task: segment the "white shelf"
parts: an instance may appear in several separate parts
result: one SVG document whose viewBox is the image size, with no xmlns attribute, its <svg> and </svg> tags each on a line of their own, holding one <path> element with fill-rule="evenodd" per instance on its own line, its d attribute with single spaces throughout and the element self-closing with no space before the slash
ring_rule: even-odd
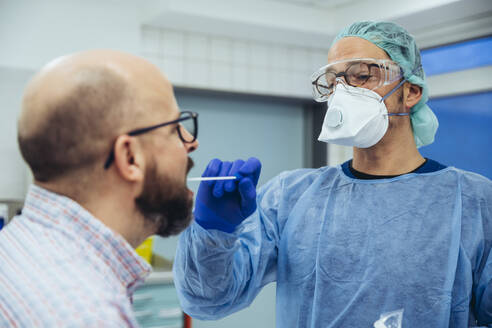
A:
<svg viewBox="0 0 492 328">
<path fill-rule="evenodd" d="M 162 283 L 172 284 L 173 282 L 173 275 L 171 271 L 153 271 L 145 281 L 145 284 L 164 284 Z"/>
</svg>

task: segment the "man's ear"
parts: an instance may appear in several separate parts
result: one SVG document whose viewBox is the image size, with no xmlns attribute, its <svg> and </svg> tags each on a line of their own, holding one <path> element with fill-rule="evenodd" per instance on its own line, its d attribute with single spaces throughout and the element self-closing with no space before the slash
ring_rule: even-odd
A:
<svg viewBox="0 0 492 328">
<path fill-rule="evenodd" d="M 144 176 L 144 168 L 145 160 L 142 147 L 135 137 L 133 137 L 126 135 L 122 135 L 117 138 L 114 146 L 115 162 L 115 168 L 122 178 L 130 182 L 142 181 Z"/>
<path fill-rule="evenodd" d="M 411 108 L 419 102 L 422 97 L 422 87 L 421 87 L 417 85 L 406 82 L 404 85 L 404 102 L 406 109 L 410 109 Z"/>
</svg>

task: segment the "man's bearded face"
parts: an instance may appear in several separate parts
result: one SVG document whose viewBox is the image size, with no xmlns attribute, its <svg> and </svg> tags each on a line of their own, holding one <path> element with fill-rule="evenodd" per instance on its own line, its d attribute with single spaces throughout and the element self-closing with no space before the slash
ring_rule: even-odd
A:
<svg viewBox="0 0 492 328">
<path fill-rule="evenodd" d="M 157 227 L 156 234 L 163 237 L 178 234 L 188 226 L 191 221 L 192 217 L 193 198 L 190 196 L 190 192 L 186 186 L 185 177 L 183 177 L 183 182 L 179 183 L 165 174 L 159 174 L 154 160 L 145 173 L 145 179 L 142 193 L 135 199 L 137 207 L 143 215 L 146 221 Z M 187 172 L 189 172 L 194 165 L 192 160 L 188 157 L 188 167 Z"/>
</svg>

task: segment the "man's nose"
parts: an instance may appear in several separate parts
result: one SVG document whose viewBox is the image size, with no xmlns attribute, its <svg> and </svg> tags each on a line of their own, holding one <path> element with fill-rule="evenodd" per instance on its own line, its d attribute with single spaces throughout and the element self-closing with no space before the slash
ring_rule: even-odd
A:
<svg viewBox="0 0 492 328">
<path fill-rule="evenodd" d="M 196 140 L 191 143 L 186 143 L 187 152 L 190 153 L 194 151 L 198 148 L 199 144 L 198 139 L 194 139 Z"/>
<path fill-rule="evenodd" d="M 198 148 L 199 144 L 198 140 L 196 138 L 193 142 L 189 143 L 184 143 L 188 153 L 190 153 L 194 151 Z M 186 128 L 182 127 L 181 132 L 185 134 L 184 138 L 188 140 L 192 139 L 193 137 L 189 131 Z"/>
</svg>

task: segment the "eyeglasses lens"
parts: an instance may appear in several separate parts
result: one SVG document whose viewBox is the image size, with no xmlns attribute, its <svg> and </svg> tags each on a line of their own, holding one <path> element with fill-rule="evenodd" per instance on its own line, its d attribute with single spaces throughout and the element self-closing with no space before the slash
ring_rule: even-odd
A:
<svg viewBox="0 0 492 328">
<path fill-rule="evenodd" d="M 352 65 L 347 69 L 346 73 L 347 83 L 352 86 L 358 87 L 362 87 L 370 89 L 373 89 L 379 86 L 381 82 L 381 70 L 378 65 L 363 63 L 357 63 Z"/>
<path fill-rule="evenodd" d="M 182 118 L 187 118 L 187 119 L 180 122 L 181 126 L 181 129 L 185 129 L 187 131 L 182 131 L 181 135 L 185 142 L 193 142 L 196 137 L 196 130 L 195 121 L 190 114 L 183 114 Z"/>
<path fill-rule="evenodd" d="M 368 80 L 369 76 L 369 69 L 367 64 L 357 63 L 352 65 L 346 70 L 346 79 L 348 84 L 352 86 L 360 86 L 366 82 Z"/>
<path fill-rule="evenodd" d="M 333 91 L 334 85 L 336 80 L 336 76 L 335 73 L 331 72 L 326 72 L 326 73 L 320 76 L 316 84 L 318 92 L 322 95 L 330 95 Z"/>
</svg>

